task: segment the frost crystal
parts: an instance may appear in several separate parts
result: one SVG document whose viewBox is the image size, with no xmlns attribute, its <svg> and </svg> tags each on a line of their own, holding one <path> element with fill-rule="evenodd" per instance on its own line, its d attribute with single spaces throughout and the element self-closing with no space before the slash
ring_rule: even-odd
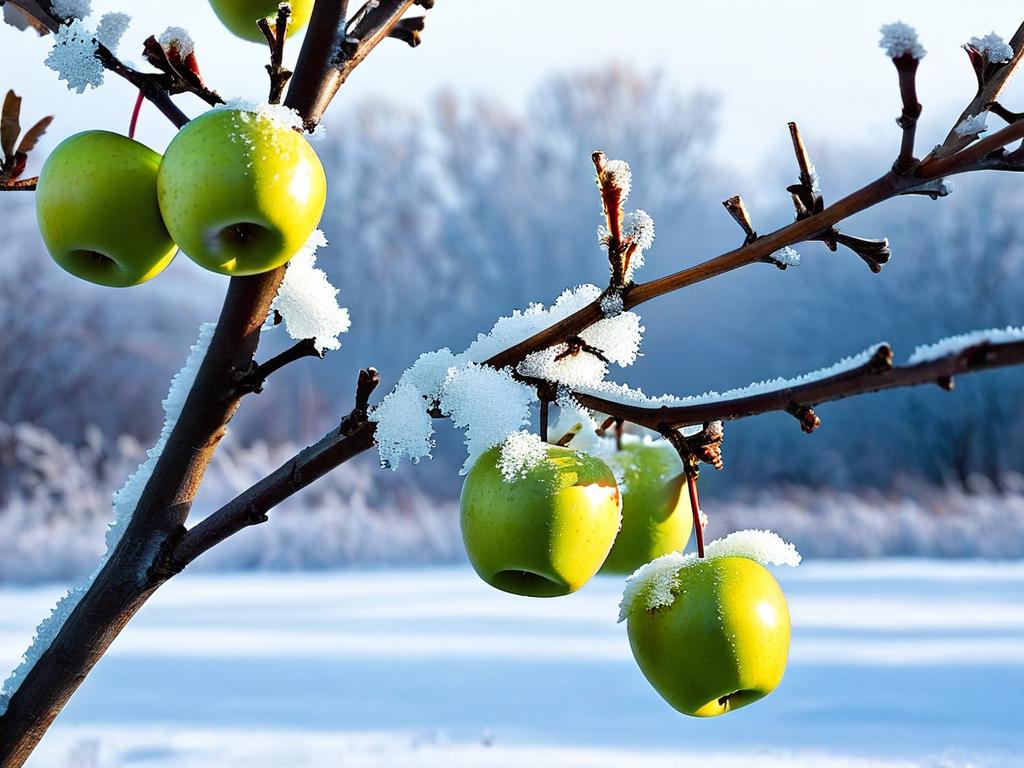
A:
<svg viewBox="0 0 1024 768">
<path fill-rule="evenodd" d="M 636 243 L 638 252 L 646 251 L 652 246 L 655 238 L 654 220 L 646 211 L 638 210 L 626 213 L 623 218 L 623 238 Z"/>
<path fill-rule="evenodd" d="M 785 246 L 781 249 L 770 254 L 770 258 L 775 261 L 786 266 L 790 266 L 794 267 L 800 265 L 800 254 L 790 246 Z"/>
<path fill-rule="evenodd" d="M 132 18 L 126 14 L 117 12 L 113 12 L 102 15 L 96 33 L 96 40 L 112 52 L 116 50 Z"/>
<path fill-rule="evenodd" d="M 348 310 L 337 303 L 338 289 L 331 285 L 325 272 L 315 266 L 317 248 L 327 246 L 327 240 L 322 231 L 316 230 L 290 262 L 281 285 L 272 305 L 282 316 L 289 336 L 297 340 L 312 338 L 318 352 L 341 347 L 339 336 L 348 330 L 351 324 Z"/>
<path fill-rule="evenodd" d="M 54 35 L 54 44 L 44 63 L 48 67 L 58 73 L 59 79 L 67 81 L 68 89 L 82 94 L 87 86 L 97 87 L 103 83 L 104 69 L 103 65 L 95 55 L 98 49 L 97 41 L 80 20 L 76 19 L 60 27 Z"/>
<path fill-rule="evenodd" d="M 539 436 L 531 432 L 522 430 L 509 435 L 503 442 L 497 466 L 508 483 L 520 478 L 525 477 L 526 473 L 539 464 L 547 457 L 548 445 L 541 440 Z"/>
<path fill-rule="evenodd" d="M 375 437 L 382 465 L 395 470 L 403 456 L 415 461 L 429 456 L 434 444 L 432 419 L 428 412 L 429 404 L 420 392 L 411 385 L 400 385 L 383 399 L 369 414 L 369 418 L 376 423 Z"/>
<path fill-rule="evenodd" d="M 605 163 L 604 170 L 605 176 L 611 180 L 613 184 L 621 189 L 621 202 L 625 202 L 631 191 L 632 173 L 629 165 L 625 161 L 619 160 L 610 160 Z"/>
<path fill-rule="evenodd" d="M 685 554 L 674 552 L 662 556 L 640 567 L 627 579 L 620 605 L 619 621 L 625 621 L 635 608 L 641 607 L 650 611 L 670 606 L 674 603 L 683 570 L 699 563 L 700 559 L 693 553 Z M 705 560 L 727 557 L 744 557 L 764 565 L 785 565 L 794 567 L 800 564 L 801 558 L 794 545 L 786 542 L 774 532 L 763 530 L 745 530 L 732 533 L 723 538 L 710 542 L 705 549 Z"/>
<path fill-rule="evenodd" d="M 882 35 L 879 45 L 886 51 L 887 56 L 893 59 L 908 55 L 915 59 L 922 59 L 926 52 L 919 42 L 914 28 L 898 20 L 897 22 L 885 25 L 880 28 Z"/>
<path fill-rule="evenodd" d="M 442 412 L 450 417 L 454 426 L 465 430 L 468 456 L 460 474 L 466 474 L 480 455 L 490 448 L 499 444 L 509 435 L 529 424 L 531 404 L 535 398 L 533 390 L 512 377 L 509 371 L 472 364 L 465 368 L 450 370 L 443 386 L 440 404 Z"/>
<path fill-rule="evenodd" d="M 51 5 L 54 15 L 63 19 L 83 19 L 90 15 L 91 11 L 91 0 L 53 0 Z"/>
<path fill-rule="evenodd" d="M 958 136 L 965 137 L 975 137 L 987 130 L 987 112 L 982 112 L 977 115 L 968 117 L 956 126 L 955 132 Z"/>
<path fill-rule="evenodd" d="M 147 459 L 113 496 L 114 518 L 106 534 L 107 551 L 97 568 L 83 585 L 69 591 L 58 603 L 51 615 L 38 626 L 32 644 L 24 654 L 22 662 L 11 674 L 0 691 L 0 716 L 5 712 L 10 699 L 43 653 L 48 649 L 98 573 L 104 566 L 119 542 L 137 507 L 142 494 L 178 420 L 214 333 L 216 324 L 206 323 L 200 326 L 198 339 L 192 347 L 184 367 L 172 379 L 168 393 L 162 404 L 166 416 L 157 442 L 147 453 Z"/>
<path fill-rule="evenodd" d="M 1024 341 L 1024 327 L 1008 327 L 1001 329 L 978 330 L 959 335 L 952 336 L 927 345 L 918 346 L 908 360 L 908 364 L 913 365 L 933 361 L 939 358 L 958 353 L 968 348 L 986 343 L 995 344 Z"/>
<path fill-rule="evenodd" d="M 168 51 L 176 47 L 181 58 L 185 58 L 194 52 L 194 42 L 189 32 L 185 28 L 172 26 L 167 28 L 158 38 L 159 45 Z"/>
<path fill-rule="evenodd" d="M 982 37 L 972 37 L 968 43 L 968 45 L 976 50 L 987 58 L 990 63 L 1004 63 L 1010 61 L 1014 55 L 1014 51 L 1012 47 L 1004 41 L 1002 37 L 993 31 L 989 34 Z"/>
<path fill-rule="evenodd" d="M 601 300 L 601 306 L 602 314 L 607 318 L 611 318 L 621 313 L 624 309 L 624 304 L 622 296 L 620 294 L 612 292 L 603 296 Z"/>
</svg>

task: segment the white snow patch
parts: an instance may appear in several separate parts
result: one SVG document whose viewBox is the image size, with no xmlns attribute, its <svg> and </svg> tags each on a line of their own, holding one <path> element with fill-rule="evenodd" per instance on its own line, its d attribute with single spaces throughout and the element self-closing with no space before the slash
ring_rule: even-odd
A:
<svg viewBox="0 0 1024 768">
<path fill-rule="evenodd" d="M 460 474 L 466 474 L 481 454 L 490 448 L 499 444 L 509 435 L 529 424 L 531 403 L 535 400 L 535 393 L 531 388 L 514 379 L 507 369 L 498 370 L 487 366 L 471 364 L 463 369 L 450 369 L 443 385 L 440 403 L 441 411 L 451 418 L 453 425 L 465 430 L 468 456 Z"/>
<path fill-rule="evenodd" d="M 525 477 L 528 471 L 539 465 L 548 455 L 548 444 L 542 441 L 537 434 L 523 430 L 508 435 L 502 445 L 497 465 L 507 483 Z"/>
<path fill-rule="evenodd" d="M 463 366 L 463 362 L 446 347 L 438 350 L 421 354 L 414 364 L 401 375 L 399 386 L 410 386 L 418 390 L 425 397 L 431 400 L 436 400 L 440 395 L 442 386 L 451 368 Z"/>
<path fill-rule="evenodd" d="M 170 26 L 158 38 L 158 43 L 163 47 L 166 52 L 176 48 L 181 58 L 185 58 L 194 52 L 194 42 L 189 32 L 185 28 L 174 26 Z"/>
<path fill-rule="evenodd" d="M 672 552 L 662 556 L 638 568 L 626 581 L 620 607 L 619 622 L 624 621 L 638 605 L 650 611 L 673 605 L 680 584 L 679 579 L 680 571 L 702 562 L 695 553 Z M 741 557 L 753 560 L 764 566 L 773 565 L 799 566 L 801 558 L 794 545 L 786 542 L 774 532 L 766 530 L 743 530 L 731 533 L 723 538 L 712 541 L 705 548 L 705 561 L 727 557 Z"/>
<path fill-rule="evenodd" d="M 770 254 L 770 258 L 775 261 L 786 266 L 794 267 L 799 265 L 801 260 L 800 254 L 793 248 L 787 245 L 781 249 Z"/>
<path fill-rule="evenodd" d="M 993 31 L 987 35 L 980 37 L 972 37 L 968 43 L 968 45 L 987 57 L 990 63 L 1004 63 L 1010 61 L 1014 55 L 1014 51 L 1012 47 L 1004 41 L 1002 37 Z"/>
<path fill-rule="evenodd" d="M 951 336 L 930 344 L 918 346 L 908 360 L 908 364 L 913 365 L 933 361 L 939 358 L 958 353 L 968 348 L 982 344 L 997 344 L 1024 341 L 1024 326 L 1020 327 L 1009 326 L 1003 329 L 996 329 L 978 330 L 958 335 Z"/>
<path fill-rule="evenodd" d="M 283 105 L 278 105 L 238 98 L 228 100 L 226 103 L 213 106 L 210 111 L 217 111 L 222 110 L 233 111 L 245 114 L 253 114 L 270 121 L 279 127 L 295 130 L 303 130 L 304 124 L 301 117 L 297 111 Z"/>
<path fill-rule="evenodd" d="M 899 21 L 890 24 L 883 25 L 880 29 L 882 36 L 879 44 L 890 58 L 898 58 L 908 54 L 915 59 L 923 58 L 926 52 L 919 42 L 915 28 Z"/>
<path fill-rule="evenodd" d="M 96 31 L 96 40 L 112 52 L 116 52 L 119 43 L 131 21 L 131 17 L 126 14 L 118 12 L 105 13 L 101 18 Z"/>
<path fill-rule="evenodd" d="M 967 117 L 955 127 L 955 132 L 958 136 L 965 137 L 975 137 L 988 130 L 987 125 L 987 112 L 982 112 L 977 115 Z"/>
<path fill-rule="evenodd" d="M 58 17 L 64 19 L 83 19 L 91 14 L 91 0 L 53 0 L 51 6 L 53 13 Z"/>
<path fill-rule="evenodd" d="M 93 35 L 80 20 L 76 19 L 67 24 L 62 25 L 54 35 L 53 47 L 44 61 L 46 66 L 58 73 L 59 79 L 67 81 L 67 88 L 81 94 L 88 86 L 97 87 L 103 83 L 104 75 L 104 66 L 95 55 L 98 49 L 98 43 Z"/>
<path fill-rule="evenodd" d="M 369 414 L 369 418 L 376 422 L 375 438 L 382 466 L 395 470 L 404 456 L 415 462 L 429 456 L 434 445 L 433 434 L 433 420 L 428 412 L 430 405 L 421 392 L 411 385 L 400 385 L 385 397 Z"/>
<path fill-rule="evenodd" d="M 324 271 L 316 267 L 316 249 L 327 246 L 327 240 L 323 232 L 318 229 L 311 236 L 289 263 L 282 283 L 271 307 L 280 313 L 290 337 L 297 340 L 312 338 L 318 353 L 328 349 L 335 350 L 341 347 L 339 336 L 349 330 L 351 323 L 348 309 L 339 305 L 337 298 L 339 290 L 332 285 Z"/>
<path fill-rule="evenodd" d="M 157 442 L 147 453 L 147 459 L 113 496 L 113 519 L 106 533 L 107 550 L 93 574 L 80 586 L 69 591 L 58 603 L 49 617 L 38 626 L 31 645 L 24 654 L 21 662 L 8 678 L 0 690 L 0 716 L 4 713 L 10 700 L 28 673 L 56 638 L 64 624 L 118 545 L 138 505 L 139 501 L 183 409 L 216 328 L 215 323 L 205 323 L 200 326 L 198 338 L 193 346 L 184 366 L 172 379 L 168 393 L 162 403 L 165 419 Z"/>
</svg>

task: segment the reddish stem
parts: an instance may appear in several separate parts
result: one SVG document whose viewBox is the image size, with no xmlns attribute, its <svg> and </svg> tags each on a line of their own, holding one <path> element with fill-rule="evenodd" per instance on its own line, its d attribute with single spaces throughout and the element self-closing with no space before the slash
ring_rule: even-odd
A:
<svg viewBox="0 0 1024 768">
<path fill-rule="evenodd" d="M 705 557 L 703 530 L 701 519 L 696 480 L 696 473 L 686 470 L 686 475 L 690 501 L 693 518 L 693 525 L 695 536 L 698 557 L 702 559 Z"/>
<path fill-rule="evenodd" d="M 145 99 L 144 92 L 140 89 L 134 106 L 130 122 L 128 137 L 134 139 L 137 127 L 142 105 Z"/>
</svg>

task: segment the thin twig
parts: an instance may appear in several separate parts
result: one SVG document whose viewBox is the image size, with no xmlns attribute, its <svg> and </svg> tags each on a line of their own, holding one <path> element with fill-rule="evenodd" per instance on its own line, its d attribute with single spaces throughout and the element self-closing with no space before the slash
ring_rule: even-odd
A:
<svg viewBox="0 0 1024 768">
<path fill-rule="evenodd" d="M 291 363 L 306 357 L 323 357 L 322 351 L 317 348 L 315 339 L 309 338 L 297 342 L 282 352 L 263 363 L 258 365 L 253 364 L 248 370 L 238 376 L 236 382 L 236 390 L 242 393 L 260 393 L 269 376 Z"/>
<path fill-rule="evenodd" d="M 0 180 L 0 190 L 5 191 L 33 191 L 37 188 L 38 176 L 29 178 L 12 180 Z"/>
<path fill-rule="evenodd" d="M 265 66 L 270 79 L 270 90 L 268 101 L 272 104 L 279 104 L 283 95 L 285 87 L 292 76 L 293 72 L 283 66 L 283 59 L 288 27 L 292 11 L 289 3 L 280 3 L 275 25 L 272 29 L 268 18 L 260 18 L 257 23 L 267 42 L 270 50 L 271 62 Z"/>
</svg>

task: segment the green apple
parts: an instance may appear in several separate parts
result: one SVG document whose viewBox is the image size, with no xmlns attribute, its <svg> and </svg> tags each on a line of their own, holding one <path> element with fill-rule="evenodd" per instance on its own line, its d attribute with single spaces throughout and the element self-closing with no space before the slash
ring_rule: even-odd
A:
<svg viewBox="0 0 1024 768">
<path fill-rule="evenodd" d="M 50 255 L 65 270 L 83 279 L 106 286 L 125 287 L 145 282 L 163 270 L 173 258 L 176 247 L 162 220 L 157 199 L 157 175 L 161 160 L 159 155 L 147 147 L 122 135 L 103 131 L 88 131 L 68 137 L 52 151 L 41 170 L 36 192 L 37 219 L 42 238 Z"/>
<path fill-rule="evenodd" d="M 209 111 L 183 127 L 168 146 L 160 167 L 157 185 L 160 209 L 168 230 L 185 254 L 207 269 L 227 275 L 250 275 L 269 271 L 287 262 L 307 240 L 320 220 L 326 200 L 326 179 L 321 162 L 305 137 L 281 121 L 247 110 L 221 108 Z"/>
<path fill-rule="evenodd" d="M 636 440 L 624 444 L 620 450 L 606 458 L 619 480 L 623 503 L 622 526 L 611 551 L 601 570 L 603 573 L 630 574 L 642 565 L 662 555 L 685 548 L 692 531 L 692 514 L 683 466 L 676 451 L 665 441 Z"/>
<path fill-rule="evenodd" d="M 514 480 L 507 480 L 499 467 L 501 447 L 492 448 L 478 459 L 465 480 L 460 501 L 462 537 L 472 566 L 484 581 L 500 590 L 535 597 L 563 596 L 577 590 L 595 575 L 611 548 L 621 521 L 621 500 L 613 472 L 601 459 L 565 448 L 546 445 L 544 457 Z"/>
<path fill-rule="evenodd" d="M 782 590 L 770 572 L 756 561 L 740 556 L 724 556 L 700 560 L 690 557 L 675 576 L 670 597 L 651 608 L 640 599 L 634 599 L 627 616 L 628 635 L 634 657 L 647 680 L 669 704 L 684 714 L 701 717 L 718 716 L 752 703 L 772 692 L 782 680 L 788 656 L 790 629 L 788 608 Z"/>
<path fill-rule="evenodd" d="M 259 18 L 270 18 L 272 22 L 276 17 L 280 0 L 210 0 L 211 7 L 222 23 L 236 36 L 253 42 L 264 42 L 265 38 L 257 25 Z M 290 4 L 292 12 L 288 30 L 289 37 L 307 25 L 314 7 L 314 0 L 291 0 Z"/>
</svg>

